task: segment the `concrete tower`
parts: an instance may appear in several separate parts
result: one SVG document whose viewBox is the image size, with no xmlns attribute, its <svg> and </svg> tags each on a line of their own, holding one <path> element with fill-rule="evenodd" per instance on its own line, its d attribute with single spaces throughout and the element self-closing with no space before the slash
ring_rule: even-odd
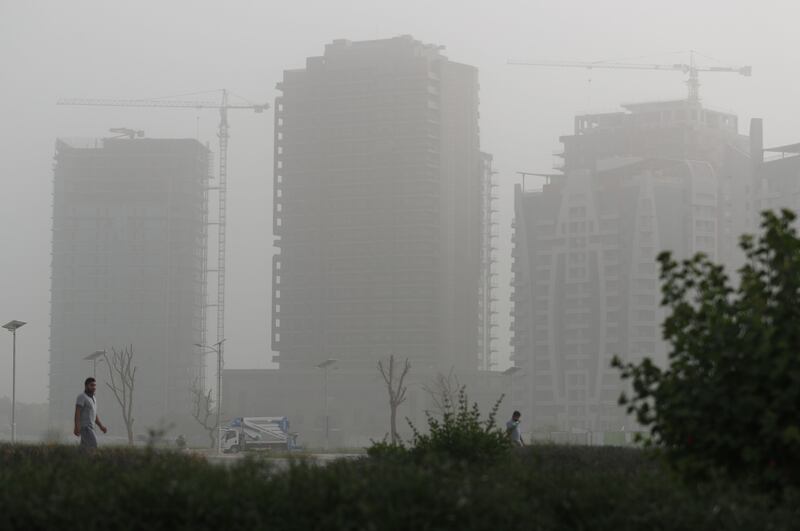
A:
<svg viewBox="0 0 800 531">
<path fill-rule="evenodd" d="M 274 233 L 279 251 L 274 261 L 272 342 L 281 370 L 311 368 L 327 358 L 339 359 L 341 369 L 374 371 L 376 361 L 392 355 L 410 359 L 417 369 L 475 371 L 478 367 L 481 296 L 482 194 L 485 160 L 479 150 L 478 109 L 478 76 L 476 68 L 448 60 L 438 47 L 405 37 L 359 42 L 340 40 L 327 45 L 323 56 L 309 58 L 304 69 L 286 71 L 275 104 Z"/>
<path fill-rule="evenodd" d="M 531 413 L 534 426 L 543 430 L 618 431 L 634 427 L 617 403 L 623 387 L 616 370 L 609 366 L 614 354 L 632 362 L 647 356 L 664 363 L 667 349 L 661 338 L 662 309 L 656 255 L 666 249 L 682 258 L 701 252 L 733 267 L 740 258 L 736 252 L 737 235 L 750 230 L 752 184 L 747 137 L 738 134 L 736 116 L 707 109 L 696 102 L 676 101 L 625 106 L 623 112 L 576 116 L 574 134 L 563 137 L 563 175 L 552 176 L 540 191 L 515 190 L 513 362 L 521 369 L 517 380 L 525 383 L 516 403 Z"/>
<path fill-rule="evenodd" d="M 137 370 L 134 403 L 135 428 L 140 432 L 162 420 L 177 423 L 190 423 L 190 386 L 201 373 L 202 361 L 192 344 L 202 341 L 203 319 L 207 191 L 209 174 L 209 151 L 195 140 L 136 139 L 109 139 L 80 143 L 58 140 L 55 154 L 50 365 L 50 407 L 51 425 L 60 429 L 70 429 L 75 397 L 82 389 L 84 378 L 92 374 L 92 365 L 82 359 L 96 350 L 133 346 Z M 108 379 L 108 368 L 101 362 L 97 368 L 102 416 L 115 418 L 119 409 L 105 383 Z M 125 433 L 121 423 L 110 422 L 119 436 Z"/>
</svg>

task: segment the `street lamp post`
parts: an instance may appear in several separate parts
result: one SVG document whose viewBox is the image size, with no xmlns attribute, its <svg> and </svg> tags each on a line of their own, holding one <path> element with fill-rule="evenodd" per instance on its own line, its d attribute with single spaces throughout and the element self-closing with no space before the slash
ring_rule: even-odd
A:
<svg viewBox="0 0 800 531">
<path fill-rule="evenodd" d="M 217 436 L 217 454 L 222 455 L 221 418 L 221 381 L 223 362 L 223 344 L 226 339 L 222 339 L 212 346 L 199 344 L 195 344 L 196 347 L 202 348 L 216 352 L 217 356 L 217 410 L 216 418 Z"/>
<path fill-rule="evenodd" d="M 16 386 L 16 330 L 26 324 L 25 322 L 14 320 L 2 326 L 12 333 L 13 338 L 12 341 L 12 397 L 11 420 L 11 439 L 13 445 L 16 440 L 16 429 L 15 414 L 16 396 L 15 392 Z"/>
<path fill-rule="evenodd" d="M 96 368 L 98 359 L 106 355 L 106 350 L 98 350 L 93 353 L 88 355 L 83 358 L 84 360 L 91 361 L 93 365 L 93 376 L 96 380 L 97 377 L 96 372 Z"/>
<path fill-rule="evenodd" d="M 324 407 L 324 425 L 325 445 L 325 449 L 329 450 L 329 423 L 328 400 L 328 370 L 339 360 L 330 358 L 315 366 L 324 370 L 323 383 Z"/>
</svg>

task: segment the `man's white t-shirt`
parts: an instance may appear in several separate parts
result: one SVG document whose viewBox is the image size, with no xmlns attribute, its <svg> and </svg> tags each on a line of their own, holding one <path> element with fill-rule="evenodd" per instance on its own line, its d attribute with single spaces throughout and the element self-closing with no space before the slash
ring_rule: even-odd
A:
<svg viewBox="0 0 800 531">
<path fill-rule="evenodd" d="M 85 428 L 94 429 L 97 412 L 97 405 L 96 398 L 88 395 L 84 391 L 84 393 L 79 394 L 76 400 L 76 404 L 80 409 L 80 427 Z"/>
<path fill-rule="evenodd" d="M 520 421 L 509 420 L 506 424 L 506 429 L 511 441 L 516 445 L 522 446 L 522 437 L 519 428 Z"/>
</svg>

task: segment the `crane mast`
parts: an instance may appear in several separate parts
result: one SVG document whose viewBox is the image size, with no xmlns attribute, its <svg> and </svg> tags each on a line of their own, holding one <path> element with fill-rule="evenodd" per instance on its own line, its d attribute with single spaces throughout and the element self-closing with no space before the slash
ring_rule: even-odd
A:
<svg viewBox="0 0 800 531">
<path fill-rule="evenodd" d="M 217 133 L 219 150 L 218 184 L 216 188 L 218 197 L 217 238 L 217 265 L 216 270 L 208 270 L 205 262 L 203 278 L 206 282 L 206 272 L 213 271 L 217 272 L 217 296 L 215 304 L 208 304 L 204 299 L 202 315 L 206 315 L 205 307 L 216 306 L 216 343 L 225 340 L 225 306 L 226 248 L 227 189 L 229 129 L 228 114 L 229 109 L 248 109 L 260 114 L 269 108 L 269 104 L 250 104 L 246 105 L 230 104 L 228 91 L 222 88 L 220 102 L 206 100 L 202 101 L 192 101 L 161 99 L 91 99 L 65 98 L 57 101 L 57 105 L 119 107 L 137 107 L 182 109 L 215 109 L 219 111 L 220 120 Z M 202 326 L 202 344 L 206 344 L 205 335 L 206 324 L 204 319 Z"/>
<path fill-rule="evenodd" d="M 678 71 L 688 75 L 686 83 L 688 90 L 688 101 L 699 104 L 700 98 L 699 90 L 700 86 L 699 72 L 718 73 L 735 73 L 747 77 L 752 75 L 752 66 L 732 67 L 723 66 L 717 67 L 698 67 L 693 49 L 689 54 L 689 62 L 672 64 L 652 64 L 630 63 L 608 62 L 604 61 L 596 62 L 566 61 L 517 62 L 509 61 L 508 64 L 518 66 L 554 67 L 559 68 L 579 68 L 591 70 L 598 69 L 633 70 L 668 71 Z"/>
<path fill-rule="evenodd" d="M 219 109 L 220 119 L 218 134 L 219 149 L 218 202 L 218 242 L 217 273 L 217 324 L 216 341 L 221 343 L 225 338 L 225 287 L 226 253 L 227 181 L 227 157 L 229 134 L 227 110 L 228 103 L 227 90 L 222 90 L 222 103 Z"/>
</svg>

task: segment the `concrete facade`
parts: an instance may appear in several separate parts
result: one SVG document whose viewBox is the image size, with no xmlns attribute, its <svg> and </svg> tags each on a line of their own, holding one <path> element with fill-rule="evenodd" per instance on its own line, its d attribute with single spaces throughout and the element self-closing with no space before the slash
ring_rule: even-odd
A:
<svg viewBox="0 0 800 531">
<path fill-rule="evenodd" d="M 487 261 L 487 195 L 491 193 L 491 157 L 480 152 L 478 120 L 478 74 L 476 68 L 448 60 L 438 47 L 403 36 L 384 40 L 353 42 L 341 39 L 327 45 L 323 56 L 307 58 L 305 69 L 286 70 L 275 105 L 274 232 L 278 249 L 273 268 L 272 346 L 279 370 L 254 373 L 227 371 L 223 393 L 232 401 L 222 408 L 230 415 L 253 414 L 288 414 L 305 442 L 319 447 L 323 441 L 322 370 L 315 367 L 327 359 L 338 360 L 329 373 L 331 446 L 368 444 L 370 438 L 381 438 L 389 431 L 385 387 L 376 365 L 390 356 L 411 361 L 408 402 L 401 406 L 399 428 L 406 429 L 405 416 L 423 424 L 427 398 L 422 386 L 452 370 L 463 379 L 477 378 L 479 363 L 491 356 L 491 294 L 486 291 L 491 271 Z"/>
<path fill-rule="evenodd" d="M 373 370 L 377 360 L 393 355 L 410 359 L 417 368 L 477 370 L 481 311 L 482 179 L 485 162 L 479 150 L 477 69 L 448 60 L 437 47 L 405 37 L 359 42 L 340 40 L 327 45 L 323 56 L 309 58 L 304 69 L 286 71 L 275 104 L 274 234 L 279 252 L 274 259 L 272 323 L 272 346 L 281 369 L 301 371 L 332 357 L 339 360 L 342 370 Z"/>
<path fill-rule="evenodd" d="M 740 261 L 736 248 L 738 235 L 752 228 L 754 188 L 747 137 L 739 135 L 736 116 L 707 109 L 694 102 L 680 101 L 626 106 L 623 112 L 576 117 L 574 134 L 563 137 L 563 175 L 552 176 L 540 191 L 516 189 L 513 258 L 514 288 L 513 363 L 520 368 L 514 405 L 531 412 L 538 430 L 614 431 L 635 428 L 617 402 L 624 387 L 610 363 L 614 354 L 629 362 L 651 357 L 661 364 L 666 361 L 666 346 L 661 339 L 662 310 L 656 256 L 661 250 L 670 250 L 679 258 L 702 252 L 733 267 Z"/>
<path fill-rule="evenodd" d="M 196 140 L 128 139 L 108 139 L 83 143 L 59 140 L 55 149 L 50 368 L 50 419 L 52 428 L 70 431 L 75 397 L 83 388 L 83 380 L 92 373 L 92 364 L 82 359 L 94 351 L 132 345 L 137 370 L 134 401 L 135 429 L 139 434 L 163 420 L 181 425 L 191 423 L 189 388 L 202 371 L 202 359 L 192 345 L 202 341 L 203 278 L 206 237 L 206 215 L 210 152 Z M 96 368 L 102 415 L 118 437 L 125 434 L 118 407 L 107 385 L 108 369 L 101 361 Z"/>
<path fill-rule="evenodd" d="M 753 168 L 756 176 L 759 193 L 758 210 L 778 210 L 784 208 L 792 209 L 795 213 L 800 213 L 800 143 L 774 147 L 763 148 L 763 126 L 761 120 L 754 119 L 751 128 L 751 143 L 753 147 L 753 152 L 758 155 L 753 157 Z"/>
</svg>

